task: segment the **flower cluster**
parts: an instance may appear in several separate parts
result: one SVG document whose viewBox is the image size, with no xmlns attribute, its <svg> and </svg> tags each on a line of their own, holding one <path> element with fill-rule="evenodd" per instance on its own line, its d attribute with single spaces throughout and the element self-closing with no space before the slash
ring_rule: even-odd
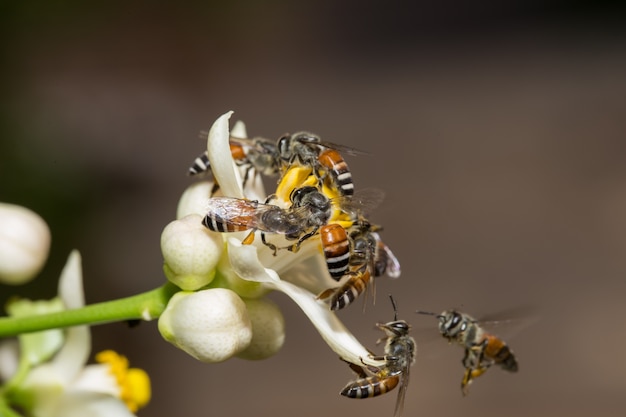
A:
<svg viewBox="0 0 626 417">
<path fill-rule="evenodd" d="M 247 138 L 245 127 L 240 121 L 229 131 L 230 112 L 219 117 L 209 132 L 206 156 L 211 168 L 214 180 L 220 186 L 217 194 L 211 193 L 217 188 L 214 182 L 208 181 L 192 184 L 183 195 L 178 206 L 177 219 L 164 228 L 161 243 L 165 263 L 164 270 L 170 282 L 183 289 L 172 298 L 159 320 L 159 329 L 164 338 L 203 362 L 219 362 L 234 356 L 249 359 L 261 359 L 275 354 L 284 342 L 284 321 L 280 311 L 273 303 L 264 297 L 269 291 L 276 290 L 286 294 L 301 308 L 330 347 L 344 360 L 361 365 L 381 366 L 384 362 L 373 358 L 318 296 L 319 292 L 337 285 L 328 275 L 318 239 L 307 239 L 296 250 L 272 252 L 249 232 L 215 233 L 203 225 L 209 198 L 218 195 L 249 201 L 265 201 L 262 182 L 258 175 L 249 176 L 249 167 L 239 167 L 232 157 L 229 142 L 230 137 Z M 295 167 L 283 176 L 274 196 L 276 204 L 286 205 L 294 188 L 316 180 L 308 168 Z M 338 223 L 344 220 L 340 211 L 334 211 L 332 221 Z M 333 199 L 337 194 L 336 190 L 324 188 L 324 192 Z"/>
</svg>

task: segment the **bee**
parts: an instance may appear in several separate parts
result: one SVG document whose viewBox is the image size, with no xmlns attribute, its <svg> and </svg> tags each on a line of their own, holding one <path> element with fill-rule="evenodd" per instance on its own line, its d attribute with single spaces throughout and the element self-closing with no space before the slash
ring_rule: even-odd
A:
<svg viewBox="0 0 626 417">
<path fill-rule="evenodd" d="M 251 234 L 245 239 L 243 243 L 251 243 L 256 230 L 261 231 L 262 242 L 276 253 L 278 249 L 287 249 L 296 253 L 304 241 L 317 233 L 321 227 L 328 223 L 332 210 L 331 200 L 312 185 L 293 189 L 290 196 L 291 204 L 290 208 L 282 208 L 273 204 L 269 204 L 269 200 L 264 203 L 250 200 L 227 197 L 214 197 L 209 199 L 208 206 L 208 211 L 203 220 L 203 225 L 212 231 L 223 232 L 234 232 L 248 230 L 252 230 Z M 283 234 L 287 240 L 298 240 L 294 244 L 284 247 L 278 247 L 266 240 L 265 233 Z"/>
<path fill-rule="evenodd" d="M 361 153 L 355 149 L 323 141 L 316 135 L 306 132 L 300 132 L 292 135 L 285 134 L 277 141 L 278 156 L 284 170 L 297 163 L 311 168 L 320 181 L 330 178 L 333 184 L 342 196 L 352 196 L 354 192 L 354 187 L 351 173 L 348 166 L 340 152 L 354 155 Z"/>
<path fill-rule="evenodd" d="M 483 374 L 495 363 L 503 369 L 512 372 L 518 372 L 518 363 L 513 353 L 503 340 L 483 329 L 477 320 L 467 314 L 454 310 L 450 310 L 437 314 L 430 312 L 417 311 L 417 313 L 435 316 L 439 321 L 439 330 L 443 337 L 464 347 L 465 353 L 462 362 L 465 370 L 460 389 L 465 397 L 469 392 L 469 385 L 473 379 Z"/>
<path fill-rule="evenodd" d="M 319 294 L 317 298 L 322 299 L 330 298 L 330 310 L 339 310 L 346 307 L 367 290 L 368 286 L 373 283 L 372 278 L 386 274 L 394 279 L 400 276 L 400 265 L 397 259 L 388 247 L 384 244 L 375 230 L 380 230 L 379 226 L 372 225 L 361 216 L 349 230 L 350 246 L 350 251 L 346 275 L 350 277 L 339 287 L 328 289 Z"/>
<path fill-rule="evenodd" d="M 387 323 L 377 323 L 377 327 L 384 332 L 386 336 L 378 341 L 378 343 L 385 341 L 384 356 L 372 356 L 373 359 L 385 361 L 385 365 L 378 367 L 368 366 L 362 367 L 355 364 L 349 364 L 351 369 L 357 373 L 359 379 L 349 383 L 342 389 L 341 394 L 350 398 L 368 398 L 377 396 L 387 393 L 399 385 L 399 390 L 394 413 L 394 417 L 399 417 L 403 411 L 404 400 L 409 381 L 409 371 L 415 360 L 416 352 L 416 344 L 413 338 L 409 336 L 410 325 L 406 321 L 397 319 L 397 310 L 394 299 L 390 296 L 394 312 L 394 320 Z"/>
<path fill-rule="evenodd" d="M 231 136 L 229 140 L 230 149 L 233 159 L 237 165 L 245 168 L 244 181 L 244 185 L 253 170 L 265 176 L 275 176 L 279 174 L 280 170 L 280 161 L 276 142 L 272 140 L 260 137 L 250 139 L 246 138 L 240 138 Z M 211 172 L 211 167 L 207 151 L 205 151 L 196 158 L 188 171 L 188 175 L 193 176 Z M 217 191 L 219 187 L 216 183 L 213 192 Z"/>
</svg>

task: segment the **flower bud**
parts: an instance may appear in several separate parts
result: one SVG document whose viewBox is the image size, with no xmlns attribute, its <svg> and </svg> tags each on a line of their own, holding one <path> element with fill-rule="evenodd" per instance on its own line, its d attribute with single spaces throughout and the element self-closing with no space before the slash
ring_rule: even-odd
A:
<svg viewBox="0 0 626 417">
<path fill-rule="evenodd" d="M 236 356 L 243 359 L 256 360 L 265 359 L 277 353 L 281 348 L 284 342 L 285 336 L 285 324 L 283 315 L 277 305 L 269 300 L 265 299 L 256 299 L 254 300 L 244 300 L 248 311 L 252 326 L 252 340 L 249 346 Z"/>
<path fill-rule="evenodd" d="M 41 270 L 48 256 L 51 238 L 48 226 L 41 217 L 29 209 L 16 205 L 0 203 L 0 282 L 7 284 L 17 285 L 25 283 L 34 278 Z"/>
<path fill-rule="evenodd" d="M 159 319 L 158 326 L 162 336 L 171 343 L 202 362 L 212 363 L 223 361 L 244 350 L 249 346 L 252 338 L 252 326 L 244 302 L 232 290 L 218 288 L 194 292 L 179 292 L 171 298 L 165 310 Z"/>
<path fill-rule="evenodd" d="M 164 260 L 164 271 L 168 279 L 183 290 L 196 290 L 209 284 L 215 276 L 215 270 L 224 246 L 222 237 L 218 234 L 210 231 L 202 225 L 202 217 L 196 214 L 192 214 L 168 224 L 163 231 L 161 237 L 161 247 Z"/>
</svg>

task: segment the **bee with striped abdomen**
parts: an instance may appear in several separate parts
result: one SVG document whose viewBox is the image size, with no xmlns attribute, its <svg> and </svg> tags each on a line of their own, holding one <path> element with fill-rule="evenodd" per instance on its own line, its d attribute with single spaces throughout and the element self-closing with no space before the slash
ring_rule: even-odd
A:
<svg viewBox="0 0 626 417">
<path fill-rule="evenodd" d="M 280 162 L 276 142 L 272 140 L 260 137 L 250 138 L 252 139 L 235 137 L 231 136 L 229 140 L 231 155 L 236 165 L 244 168 L 243 180 L 245 184 L 251 174 L 253 175 L 260 174 L 268 176 L 276 176 L 280 171 Z M 188 171 L 189 176 L 195 176 L 211 172 L 211 166 L 207 151 L 205 151 L 196 158 Z M 218 190 L 219 185 L 215 183 L 212 193 Z"/>
<path fill-rule="evenodd" d="M 373 278 L 386 274 L 394 279 L 400 276 L 400 264 L 389 248 L 384 244 L 375 230 L 381 230 L 378 226 L 372 225 L 361 216 L 349 229 L 350 251 L 346 275 L 347 279 L 340 287 L 327 289 L 318 295 L 319 299 L 331 298 L 329 302 L 331 310 L 341 310 L 350 304 L 370 287 L 373 286 Z"/>
<path fill-rule="evenodd" d="M 327 223 L 331 215 L 331 201 L 315 187 L 307 186 L 293 189 L 290 197 L 292 206 L 284 209 L 276 205 L 249 200 L 227 197 L 211 197 L 208 202 L 207 213 L 203 220 L 204 226 L 213 231 L 222 232 L 234 232 L 247 230 L 260 231 L 263 243 L 274 251 L 285 249 L 296 252 L 304 241 L 317 233 L 320 228 Z M 265 233 L 283 234 L 287 240 L 298 240 L 294 244 L 284 247 L 278 247 L 266 240 Z M 244 241 L 244 243 L 251 243 L 254 235 L 252 232 Z"/>
<path fill-rule="evenodd" d="M 403 411 L 404 400 L 409 381 L 409 370 L 415 360 L 416 352 L 416 345 L 414 340 L 409 334 L 410 326 L 406 321 L 397 319 L 397 310 L 394 299 L 390 296 L 394 311 L 394 320 L 384 324 L 378 322 L 377 327 L 387 335 L 376 343 L 385 341 L 384 356 L 373 356 L 373 359 L 385 361 L 385 365 L 380 367 L 366 366 L 362 367 L 355 364 L 350 364 L 350 368 L 357 373 L 360 378 L 348 384 L 342 389 L 341 394 L 350 398 L 368 398 L 377 396 L 387 393 L 399 385 L 399 390 L 394 413 L 394 417 L 399 417 Z"/>
<path fill-rule="evenodd" d="M 467 395 L 469 391 L 469 385 L 473 379 L 483 374 L 495 363 L 503 369 L 513 373 L 518 371 L 518 363 L 513 353 L 504 341 L 498 337 L 484 330 L 477 320 L 467 314 L 454 310 L 448 310 L 438 315 L 431 312 L 416 311 L 420 314 L 435 316 L 439 321 L 439 330 L 443 337 L 464 347 L 465 355 L 462 361 L 465 370 L 461 385 L 463 396 Z"/>
<path fill-rule="evenodd" d="M 355 192 L 351 173 L 341 153 L 353 155 L 363 153 L 352 148 L 324 141 L 318 136 L 307 132 L 300 132 L 292 135 L 285 134 L 277 142 L 278 154 L 284 171 L 296 163 L 310 167 L 314 175 L 318 177 L 320 181 L 330 178 L 334 186 L 342 196 L 350 197 Z"/>
</svg>

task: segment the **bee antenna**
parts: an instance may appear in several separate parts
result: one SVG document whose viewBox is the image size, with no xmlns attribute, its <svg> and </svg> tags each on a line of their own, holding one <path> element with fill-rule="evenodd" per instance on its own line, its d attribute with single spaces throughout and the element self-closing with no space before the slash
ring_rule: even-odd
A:
<svg viewBox="0 0 626 417">
<path fill-rule="evenodd" d="M 397 321 L 397 307 L 394 299 L 392 295 L 390 294 L 389 293 L 389 297 L 393 307 L 394 311 L 394 321 Z"/>
<path fill-rule="evenodd" d="M 436 313 L 426 311 L 416 310 L 416 313 L 419 314 L 428 315 L 432 316 L 439 317 Z"/>
</svg>

